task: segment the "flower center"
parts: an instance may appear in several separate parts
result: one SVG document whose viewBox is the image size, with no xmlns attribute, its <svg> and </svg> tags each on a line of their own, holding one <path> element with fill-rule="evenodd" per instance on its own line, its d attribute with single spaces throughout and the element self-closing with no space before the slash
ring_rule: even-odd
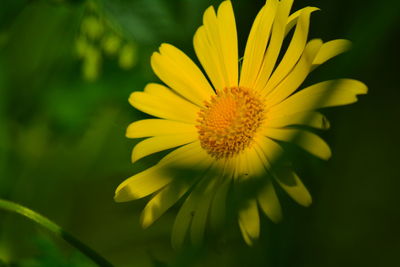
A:
<svg viewBox="0 0 400 267">
<path fill-rule="evenodd" d="M 223 158 L 228 158 L 238 154 L 251 144 L 254 136 L 257 130 L 260 126 L 264 118 L 264 105 L 262 99 L 256 92 L 240 87 L 233 87 L 231 88 L 226 88 L 222 91 L 218 92 L 217 95 L 212 97 L 210 101 L 205 103 L 205 107 L 199 112 L 199 116 L 197 128 L 201 145 L 210 155 L 218 159 Z"/>
</svg>

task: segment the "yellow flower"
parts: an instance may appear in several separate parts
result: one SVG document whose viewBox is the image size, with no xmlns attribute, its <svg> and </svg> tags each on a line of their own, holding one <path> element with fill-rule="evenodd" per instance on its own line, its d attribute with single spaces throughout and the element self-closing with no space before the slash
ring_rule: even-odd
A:
<svg viewBox="0 0 400 267">
<path fill-rule="evenodd" d="M 129 100 L 133 107 L 158 118 L 141 120 L 133 123 L 127 128 L 127 138 L 148 138 L 136 144 L 132 154 L 133 162 L 153 153 L 177 147 L 154 166 L 127 179 L 116 190 L 115 201 L 122 202 L 137 199 L 153 194 L 142 213 L 141 222 L 144 227 L 149 226 L 180 199 L 185 198 L 173 226 L 172 245 L 179 248 L 188 234 L 193 244 L 202 242 L 206 224 L 217 227 L 224 218 L 226 199 L 230 191 L 241 191 L 241 186 L 255 180 L 258 189 L 243 199 L 238 208 L 238 222 L 244 239 L 250 246 L 259 236 L 259 212 L 263 211 L 273 222 L 281 219 L 281 208 L 273 184 L 281 186 L 295 201 L 304 206 L 311 205 L 311 196 L 296 174 L 288 167 L 273 167 L 284 151 L 281 144 L 285 142 L 291 143 L 322 159 L 327 159 L 332 155 L 328 145 L 318 136 L 307 129 L 328 129 L 325 117 L 315 110 L 322 108 L 349 104 L 357 101 L 356 95 L 367 93 L 367 87 L 357 80 L 345 79 L 321 82 L 303 89 L 297 90 L 309 73 L 319 65 L 348 49 L 350 44 L 347 40 L 335 40 L 324 43 L 319 39 L 307 40 L 310 16 L 317 8 L 307 7 L 289 15 L 293 0 L 268 0 L 255 19 L 248 38 L 241 67 L 239 72 L 238 45 L 235 21 L 231 1 L 223 1 L 216 12 L 212 6 L 205 11 L 202 25 L 194 35 L 194 50 L 208 78 L 203 73 L 182 51 L 169 44 L 164 44 L 151 56 L 151 65 L 155 73 L 166 85 L 151 83 L 141 92 L 133 92 Z M 176 168 L 199 169 L 203 170 L 196 175 L 189 177 L 170 170 Z M 287 49 L 282 58 L 278 61 L 284 39 L 293 28 L 295 28 Z"/>
</svg>

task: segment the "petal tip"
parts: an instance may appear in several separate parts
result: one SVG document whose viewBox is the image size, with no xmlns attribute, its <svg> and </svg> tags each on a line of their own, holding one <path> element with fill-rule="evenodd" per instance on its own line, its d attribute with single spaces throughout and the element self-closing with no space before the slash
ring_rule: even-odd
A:
<svg viewBox="0 0 400 267">
<path fill-rule="evenodd" d="M 149 219 L 149 218 L 146 213 L 146 208 L 142 213 L 140 218 L 140 222 L 141 226 L 143 229 L 147 229 L 151 224 L 152 226 L 153 221 Z"/>
<path fill-rule="evenodd" d="M 123 196 L 123 194 L 121 194 L 121 189 L 123 188 L 120 188 L 120 185 L 115 192 L 114 197 L 114 201 L 118 203 L 129 201 L 130 200 L 126 200 Z"/>
<path fill-rule="evenodd" d="M 131 158 L 131 163 L 135 163 L 136 162 L 141 158 L 139 154 L 138 156 L 137 150 L 135 149 L 136 147 L 136 145 L 132 151 Z"/>
<path fill-rule="evenodd" d="M 283 218 L 283 216 L 281 212 L 279 212 L 279 213 L 274 216 L 276 217 L 270 218 L 273 223 L 277 224 L 281 222 Z"/>
<path fill-rule="evenodd" d="M 309 195 L 301 202 L 303 203 L 300 203 L 302 206 L 307 207 L 311 206 L 312 202 L 312 198 L 311 195 Z"/>
<path fill-rule="evenodd" d="M 122 202 L 126 202 L 135 199 L 132 194 L 129 193 L 127 187 L 128 182 L 129 184 L 129 178 L 125 180 L 120 184 L 119 184 L 115 191 L 114 196 L 114 201 L 118 203 Z"/>
<path fill-rule="evenodd" d="M 226 0 L 224 1 L 219 5 L 217 13 L 218 11 L 218 13 L 222 11 L 219 10 L 222 10 L 224 8 L 229 8 L 233 10 L 232 8 L 232 4 L 230 0 Z"/>
<path fill-rule="evenodd" d="M 361 85 L 360 92 L 360 94 L 367 94 L 368 92 L 368 88 L 366 84 L 360 81 L 359 81 Z"/>
<path fill-rule="evenodd" d="M 130 138 L 136 138 L 135 135 L 136 129 L 135 131 L 133 124 L 134 126 L 134 123 L 130 123 L 132 124 L 128 125 L 128 127 L 126 127 L 125 133 L 125 137 Z"/>
<path fill-rule="evenodd" d="M 129 103 L 133 106 L 135 105 L 132 103 L 134 103 L 134 99 L 136 94 L 135 93 L 137 92 L 132 92 L 129 97 L 128 100 Z"/>
<path fill-rule="evenodd" d="M 324 116 L 323 116 L 321 120 L 321 128 L 322 130 L 326 130 L 330 129 L 331 125 L 329 120 Z"/>
</svg>

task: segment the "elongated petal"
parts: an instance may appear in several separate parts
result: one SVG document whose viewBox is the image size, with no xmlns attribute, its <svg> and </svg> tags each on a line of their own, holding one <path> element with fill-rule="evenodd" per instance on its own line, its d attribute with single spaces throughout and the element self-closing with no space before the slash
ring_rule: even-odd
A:
<svg viewBox="0 0 400 267">
<path fill-rule="evenodd" d="M 191 226 L 193 222 L 194 218 L 199 211 L 198 208 L 200 204 L 203 200 L 203 193 L 209 185 L 212 180 L 210 177 L 204 176 L 195 187 L 193 191 L 189 194 L 179 211 L 175 219 L 172 232 L 172 237 L 171 241 L 174 248 L 180 248 L 184 241 L 187 233 Z M 197 215 L 196 229 L 192 230 L 192 235 L 194 235 L 193 232 L 195 232 L 196 238 L 203 234 L 204 228 L 205 225 L 201 224 L 206 214 L 200 210 L 201 216 Z M 206 201 L 206 206 L 207 208 L 208 201 Z"/>
<path fill-rule="evenodd" d="M 290 196 L 298 203 L 303 206 L 307 206 L 311 205 L 312 201 L 311 195 L 310 194 L 306 188 L 297 175 L 297 174 L 291 171 L 286 169 L 287 170 L 280 170 L 280 171 L 276 173 L 275 178 L 279 184 L 288 194 Z"/>
<path fill-rule="evenodd" d="M 256 200 L 252 199 L 253 200 L 248 200 L 246 204 L 242 207 L 240 208 L 239 213 L 239 220 L 238 218 L 240 228 L 242 233 L 242 235 L 246 243 L 251 246 L 255 240 L 257 240 L 259 236 L 260 228 L 259 214 Z"/>
<path fill-rule="evenodd" d="M 279 222 L 282 217 L 282 213 L 280 203 L 275 191 L 275 190 L 270 178 L 271 174 L 272 168 L 271 164 L 275 163 L 274 161 L 270 161 L 266 156 L 266 151 L 264 151 L 266 147 L 261 148 L 260 144 L 256 144 L 255 148 L 259 157 L 261 158 L 265 165 L 265 171 L 263 177 L 264 184 L 261 185 L 261 188 L 257 195 L 257 200 L 261 208 L 266 215 L 274 222 Z M 278 154 L 282 153 L 280 146 L 275 143 L 269 146 L 276 150 L 279 150 Z M 268 151 L 269 154 L 273 151 Z M 269 141 L 273 142 L 272 140 Z"/>
<path fill-rule="evenodd" d="M 226 213 L 226 201 L 229 190 L 232 183 L 232 175 L 227 177 L 223 183 L 219 186 L 216 192 L 212 201 L 210 213 L 210 224 L 213 229 L 217 229 L 222 226 L 222 223 L 225 217 Z"/>
<path fill-rule="evenodd" d="M 123 202 L 141 198 L 153 193 L 167 185 L 174 179 L 174 174 L 178 174 L 172 170 L 179 168 L 207 168 L 212 160 L 200 146 L 199 142 L 197 141 L 179 148 L 171 152 L 162 159 L 158 164 L 127 179 L 118 186 L 116 190 L 114 199 L 118 202 Z"/>
<path fill-rule="evenodd" d="M 334 40 L 324 43 L 319 51 L 312 64 L 313 64 L 313 69 L 329 60 L 330 59 L 338 55 L 347 51 L 351 48 L 351 42 L 347 40 L 343 39 L 336 39 L 338 40 Z"/>
<path fill-rule="evenodd" d="M 265 157 L 260 156 L 258 152 L 257 151 L 256 146 L 252 146 L 247 149 L 244 153 L 249 175 L 251 177 L 263 177 L 266 175 L 265 170 L 265 166 L 269 163 Z"/>
<path fill-rule="evenodd" d="M 174 225 L 172 230 L 171 241 L 173 248 L 177 249 L 181 248 L 181 247 L 184 242 L 186 235 L 188 231 L 197 205 L 197 201 L 199 201 L 199 196 L 192 192 L 186 199 L 179 211 L 175 219 Z"/>
<path fill-rule="evenodd" d="M 316 7 L 305 7 L 293 13 L 289 16 L 285 30 L 285 36 L 289 33 L 292 28 L 296 25 L 301 14 L 307 12 L 311 13 L 320 9 Z"/>
<path fill-rule="evenodd" d="M 204 13 L 203 18 L 203 22 L 204 28 L 208 41 L 210 45 L 209 49 L 212 49 L 212 51 L 215 55 L 217 67 L 219 69 L 223 82 L 224 87 L 229 87 L 229 76 L 227 72 L 227 66 L 225 63 L 223 50 L 224 48 L 221 42 L 221 36 L 219 30 L 217 15 L 213 6 L 210 6 Z"/>
<path fill-rule="evenodd" d="M 242 153 L 238 155 L 233 159 L 235 167 L 234 172 L 234 178 L 237 179 L 241 178 L 243 176 L 248 176 L 249 172 L 247 164 L 247 159 L 244 154 L 245 153 Z"/>
<path fill-rule="evenodd" d="M 216 192 L 217 186 L 219 184 L 220 178 L 217 176 L 213 176 L 216 174 L 214 169 L 210 173 L 206 173 L 206 176 L 210 176 L 210 178 L 204 178 L 208 180 L 204 183 L 204 187 L 200 185 L 199 186 L 203 187 L 199 193 L 201 196 L 198 202 L 196 210 L 194 213 L 193 218 L 191 225 L 191 240 L 194 245 L 199 245 L 203 242 L 205 228 L 207 223 L 207 219 L 210 212 L 210 208 L 212 200 Z"/>
<path fill-rule="evenodd" d="M 216 90 L 221 90 L 227 87 L 237 86 L 238 82 L 238 62 L 237 41 L 236 26 L 232 7 L 230 1 L 224 1 L 220 6 L 217 14 L 212 6 L 205 11 L 203 18 L 203 24 L 197 31 L 194 37 L 194 46 L 196 54 L 200 61 L 208 76 L 212 82 Z"/>
<path fill-rule="evenodd" d="M 269 165 L 265 166 L 268 168 L 275 163 L 280 160 L 284 152 L 280 145 L 278 144 L 273 140 L 265 136 L 259 136 L 255 141 L 256 144 L 259 149 L 264 155 L 268 161 Z"/>
<path fill-rule="evenodd" d="M 252 26 L 247 42 L 244 55 L 242 69 L 241 68 L 240 86 L 247 88 L 253 88 L 258 74 L 259 73 L 267 45 L 268 41 L 270 37 L 272 25 L 274 21 L 275 15 L 279 2 L 276 0 L 269 0 L 266 4 L 260 11 L 256 17 Z"/>
<path fill-rule="evenodd" d="M 275 190 L 270 178 L 269 177 L 265 179 L 265 183 L 262 187 L 257 196 L 257 199 L 260 206 L 263 211 L 272 221 L 277 223 L 278 222 L 282 219 L 282 212 L 280 203 L 275 191 Z"/>
<path fill-rule="evenodd" d="M 286 142 L 289 142 L 297 145 L 306 151 L 314 155 L 315 156 L 325 160 L 329 159 L 331 155 L 331 151 L 329 147 L 319 136 L 307 131 L 294 129 L 282 129 L 266 128 L 264 132 L 267 136 L 273 139 Z"/>
<path fill-rule="evenodd" d="M 151 199 L 147 204 L 142 213 L 141 219 L 141 223 L 144 228 L 148 227 L 162 215 L 172 206 L 187 192 L 190 187 L 195 181 L 195 179 L 186 179 L 190 181 L 178 181 L 170 184 L 164 188 Z"/>
<path fill-rule="evenodd" d="M 274 68 L 281 49 L 282 44 L 285 36 L 285 31 L 288 20 L 289 13 L 291 8 L 293 4 L 293 0 L 283 0 L 279 2 L 272 29 L 271 38 L 262 63 L 261 67 L 254 89 L 260 91 L 264 89 L 267 83 Z"/>
<path fill-rule="evenodd" d="M 207 80 L 198 67 L 180 50 L 169 44 L 162 44 L 160 47 L 160 53 L 154 52 L 151 58 L 151 65 L 154 71 L 159 78 L 179 94 L 194 103 L 202 107 L 205 101 L 209 100 L 210 96 L 214 94 L 214 92 Z"/>
<path fill-rule="evenodd" d="M 166 119 L 174 120 L 189 123 L 194 124 L 197 118 L 197 114 L 199 110 L 199 108 L 175 94 L 170 90 L 162 85 L 156 84 L 148 84 L 146 87 L 144 92 L 136 92 L 132 93 L 129 99 L 130 104 L 139 110 L 154 116 Z"/>
<path fill-rule="evenodd" d="M 268 81 L 266 88 L 273 88 L 277 86 L 288 74 L 293 68 L 296 64 L 302 55 L 305 48 L 308 36 L 310 20 L 310 14 L 315 9 L 304 9 L 301 13 L 297 21 L 296 28 L 294 34 L 290 43 L 284 55 L 284 56 Z"/>
<path fill-rule="evenodd" d="M 116 202 L 124 202 L 133 200 L 141 198 L 153 193 L 158 190 L 165 186 L 171 182 L 173 178 L 164 171 L 157 166 L 154 166 L 150 168 L 129 178 L 119 185 L 116 191 L 114 198 Z"/>
<path fill-rule="evenodd" d="M 357 101 L 357 95 L 367 93 L 367 89 L 366 85 L 359 81 L 350 79 L 338 79 L 340 80 L 325 81 L 306 88 L 296 93 L 277 105 L 273 107 L 269 110 L 269 115 L 273 117 L 277 115 L 281 116 L 327 107 L 345 105 L 353 103 Z"/>
<path fill-rule="evenodd" d="M 226 67 L 226 71 L 228 76 L 228 82 L 230 86 L 238 86 L 238 45 L 236 25 L 234 14 L 231 1 L 225 1 L 220 4 L 217 13 L 218 25 L 219 33 L 221 40 L 221 45 L 224 59 L 224 63 Z"/>
<path fill-rule="evenodd" d="M 274 87 L 270 87 L 270 84 L 268 84 L 263 93 L 267 94 L 268 100 L 268 105 L 272 106 L 282 101 L 294 92 L 304 81 L 311 70 L 312 62 L 314 59 L 322 44 L 322 41 L 318 39 L 314 39 L 308 43 L 299 61 L 290 73 L 278 86 Z"/>
<path fill-rule="evenodd" d="M 134 148 L 132 152 L 132 162 L 136 162 L 138 160 L 144 157 L 152 154 L 158 152 L 172 148 L 196 141 L 198 136 L 197 132 L 191 132 L 193 133 L 188 133 L 172 135 L 158 136 L 148 138 L 138 143 Z"/>
<path fill-rule="evenodd" d="M 271 128 L 281 128 L 289 126 L 298 125 L 303 125 L 318 129 L 329 129 L 330 125 L 328 121 L 325 116 L 318 112 L 313 112 L 303 112 L 295 113 L 291 115 L 284 116 L 280 116 L 269 118 L 266 122 L 266 127 Z"/>
<path fill-rule="evenodd" d="M 126 134 L 127 138 L 139 138 L 152 136 L 181 134 L 188 133 L 194 133 L 197 131 L 196 127 L 192 124 L 184 123 L 175 121 L 160 119 L 146 119 L 144 120 L 140 120 L 132 123 L 128 126 Z"/>
<path fill-rule="evenodd" d="M 184 167 L 186 166 L 190 166 L 194 165 L 200 169 L 210 165 L 208 163 L 214 161 L 201 146 L 199 141 L 193 142 L 178 148 L 174 150 L 168 154 L 163 158 L 160 161 L 157 165 L 166 165 L 172 163 L 180 163 L 180 165 Z M 199 161 L 204 158 L 205 162 Z"/>
<path fill-rule="evenodd" d="M 221 90 L 227 86 L 226 82 L 222 74 L 222 69 L 221 71 L 219 60 L 216 49 L 214 48 L 208 38 L 207 33 L 204 26 L 200 26 L 196 32 L 193 39 L 194 47 L 197 56 L 200 62 L 212 83 L 216 91 Z"/>
</svg>

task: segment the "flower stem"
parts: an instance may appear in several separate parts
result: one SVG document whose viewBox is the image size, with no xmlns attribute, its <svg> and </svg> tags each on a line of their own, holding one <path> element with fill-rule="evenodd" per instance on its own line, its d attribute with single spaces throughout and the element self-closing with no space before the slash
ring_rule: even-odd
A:
<svg viewBox="0 0 400 267">
<path fill-rule="evenodd" d="M 19 214 L 29 219 L 45 228 L 59 237 L 63 239 L 78 250 L 89 258 L 94 262 L 100 266 L 108 267 L 113 265 L 100 255 L 92 249 L 67 232 L 59 226 L 45 217 L 37 213 L 30 209 L 16 203 L 6 200 L 0 199 L 0 209 L 8 211 Z"/>
</svg>

